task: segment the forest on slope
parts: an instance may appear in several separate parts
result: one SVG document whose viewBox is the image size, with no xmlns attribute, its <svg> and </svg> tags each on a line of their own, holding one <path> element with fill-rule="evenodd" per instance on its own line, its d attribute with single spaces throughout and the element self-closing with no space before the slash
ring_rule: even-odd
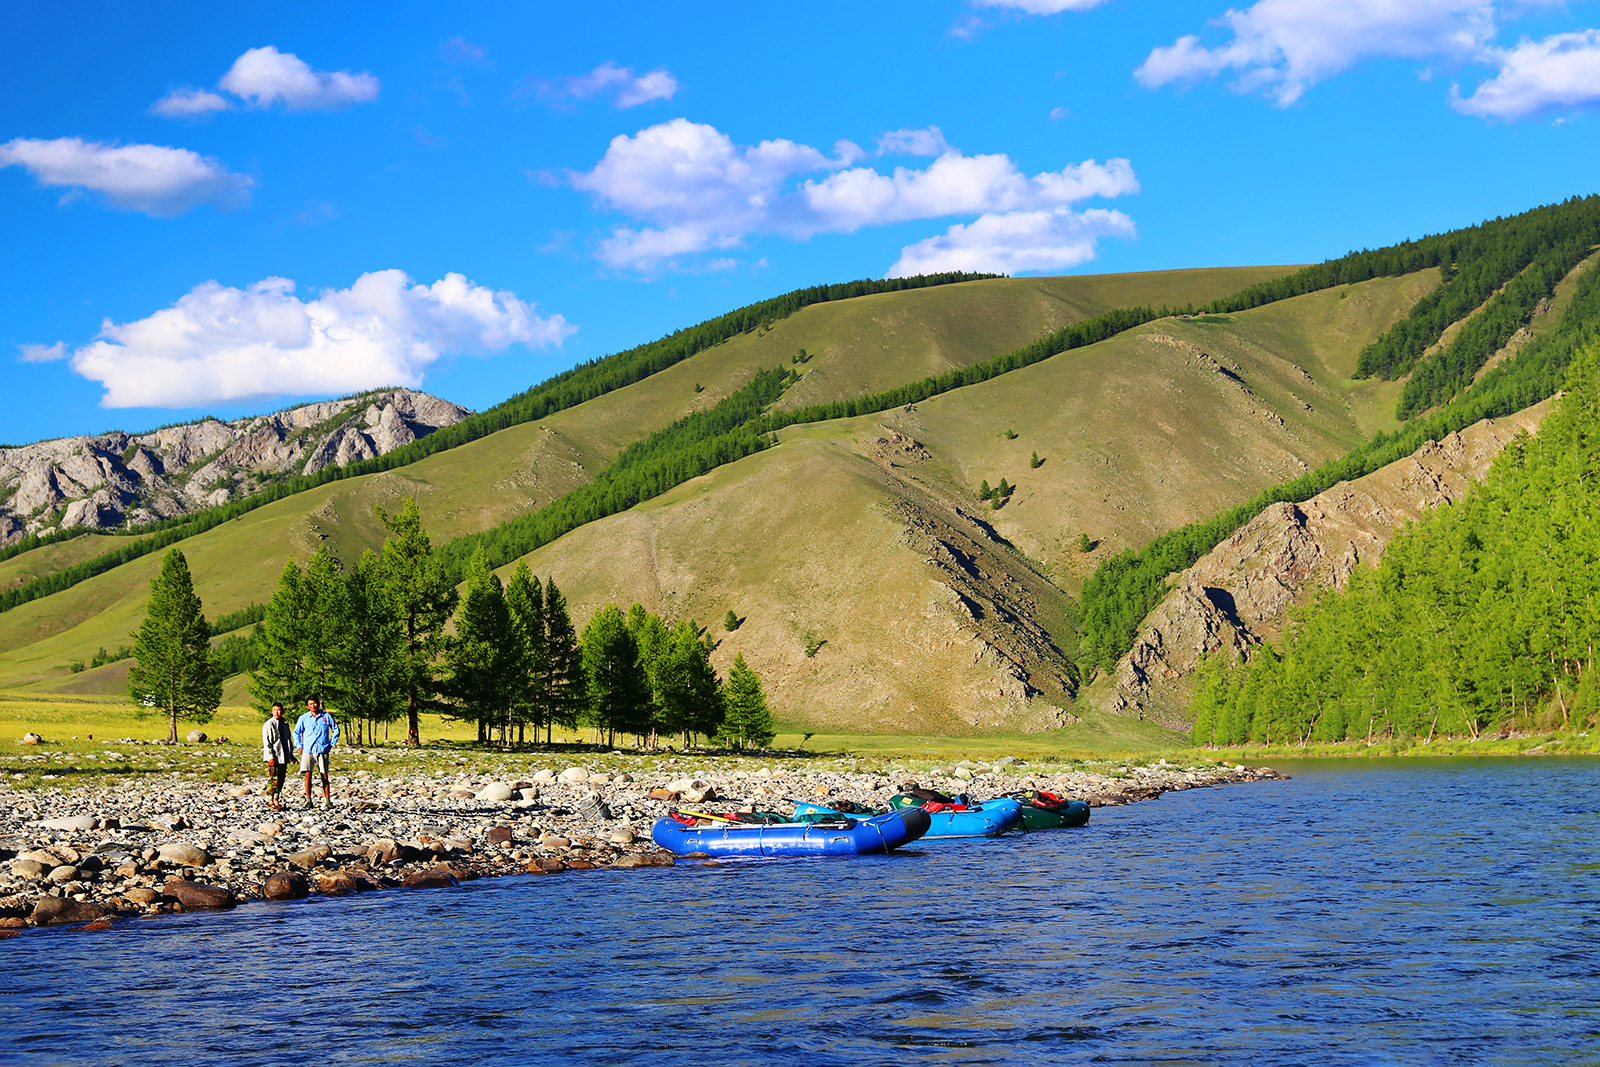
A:
<svg viewBox="0 0 1600 1067">
<path fill-rule="evenodd" d="M 1600 722 L 1600 680 L 1594 669 L 1600 626 L 1600 348 L 1590 347 L 1571 366 L 1562 398 L 1534 437 L 1521 436 L 1500 455 L 1483 485 L 1465 499 L 1421 519 L 1394 539 L 1375 570 L 1357 569 L 1345 590 L 1326 593 L 1297 613 L 1281 649 L 1263 648 L 1239 664 L 1228 654 L 1215 655 L 1203 668 L 1192 708 L 1194 741 L 1205 744 L 1272 743 L 1471 735 L 1504 730 L 1586 729 Z"/>
</svg>

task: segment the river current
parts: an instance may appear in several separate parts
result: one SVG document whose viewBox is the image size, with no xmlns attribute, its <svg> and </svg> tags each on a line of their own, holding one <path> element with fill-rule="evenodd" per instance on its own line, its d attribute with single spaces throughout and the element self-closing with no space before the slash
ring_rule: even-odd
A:
<svg viewBox="0 0 1600 1067">
<path fill-rule="evenodd" d="M 0 941 L 0 1064 L 558 1063 L 567 1064 L 1600 1064 L 1600 760 L 1525 760 L 1277 762 L 1292 780 L 1170 793 L 1158 801 L 1096 811 L 1088 827 L 993 840 L 927 842 L 888 857 L 695 863 L 670 868 L 486 880 L 447 890 L 403 891 L 132 921 L 97 934 L 53 929 Z"/>
</svg>

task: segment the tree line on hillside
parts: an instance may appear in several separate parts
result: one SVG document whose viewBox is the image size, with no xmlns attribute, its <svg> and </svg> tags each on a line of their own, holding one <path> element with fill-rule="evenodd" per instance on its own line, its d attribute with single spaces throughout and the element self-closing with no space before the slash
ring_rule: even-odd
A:
<svg viewBox="0 0 1600 1067">
<path fill-rule="evenodd" d="M 1590 349 L 1572 367 L 1565 394 L 1534 437 L 1519 436 L 1496 461 L 1485 483 L 1465 498 L 1414 523 L 1394 538 L 1375 570 L 1359 566 L 1344 590 L 1327 593 L 1294 614 L 1281 649 L 1261 648 L 1239 665 L 1224 651 L 1203 664 L 1193 705 L 1195 742 L 1203 744 L 1276 743 L 1472 736 L 1509 729 L 1588 729 L 1600 724 L 1600 684 L 1595 657 L 1600 628 L 1600 524 L 1593 520 L 1600 503 L 1600 349 Z"/>
<path fill-rule="evenodd" d="M 738 655 L 726 680 L 719 679 L 709 659 L 715 645 L 691 622 L 670 624 L 636 604 L 625 617 L 614 605 L 599 612 L 577 635 L 562 595 L 551 578 L 541 583 L 522 561 L 504 585 L 479 551 L 460 593 L 433 552 L 414 500 L 408 497 L 395 515 L 379 512 L 389 532 L 380 554 L 368 551 L 344 573 L 324 545 L 304 567 L 288 562 L 251 638 L 234 635 L 215 650 L 181 550 L 170 550 L 154 583 L 145 621 L 134 642 L 128 692 L 138 703 L 167 711 L 173 742 L 179 719 L 207 721 L 219 702 L 225 667 L 248 662 L 250 691 L 263 709 L 275 701 L 294 706 L 316 694 L 348 719 L 357 742 L 376 740 L 379 726 L 405 719 L 408 743 L 419 743 L 419 713 L 434 712 L 477 723 L 479 741 L 509 745 L 562 728 L 590 727 L 614 745 L 617 736 L 631 734 L 646 742 L 680 734 L 688 745 L 701 736 L 735 748 L 764 746 L 775 734 L 759 678 Z"/>
<path fill-rule="evenodd" d="M 1600 337 L 1600 268 L 1591 268 L 1578 277 L 1571 297 L 1558 321 L 1521 346 L 1514 355 L 1472 380 L 1483 361 L 1454 363 L 1448 354 L 1417 368 L 1419 380 L 1439 381 L 1431 367 L 1454 382 L 1455 393 L 1428 412 L 1412 418 L 1396 432 L 1379 434 L 1342 457 L 1288 482 L 1270 488 L 1243 505 L 1161 535 L 1139 548 L 1126 550 L 1101 563 L 1082 587 L 1076 624 L 1079 631 L 1077 660 L 1084 671 L 1107 671 L 1131 648 L 1140 624 L 1168 590 L 1168 577 L 1189 567 L 1264 508 L 1276 502 L 1302 502 L 1342 481 L 1368 474 L 1432 441 L 1482 419 L 1509 415 L 1555 394 L 1576 354 Z M 1341 271 L 1358 276 L 1365 260 L 1384 272 L 1450 262 L 1458 273 L 1468 273 L 1476 259 L 1494 259 L 1500 277 L 1513 269 L 1518 260 L 1535 256 L 1540 239 L 1559 247 L 1590 231 L 1600 210 L 1600 197 L 1588 197 L 1413 243 L 1410 247 L 1351 255 Z M 1428 321 L 1414 336 L 1435 341 L 1448 322 L 1437 316 L 1426 297 L 1388 334 L 1403 334 L 1414 318 Z M 1501 241 L 1517 242 L 1518 254 L 1500 258 L 1495 251 Z M 1516 299 L 1526 308 L 1528 294 L 1550 284 L 1548 273 Z M 1505 319 L 1482 315 L 1486 330 L 1504 332 Z M 1319 267 L 1306 270 L 1324 279 L 1335 276 Z"/>
</svg>

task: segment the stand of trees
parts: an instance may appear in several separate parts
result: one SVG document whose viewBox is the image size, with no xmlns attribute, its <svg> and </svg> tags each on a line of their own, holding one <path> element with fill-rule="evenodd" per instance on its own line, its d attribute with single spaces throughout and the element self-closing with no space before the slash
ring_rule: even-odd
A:
<svg viewBox="0 0 1600 1067">
<path fill-rule="evenodd" d="M 1194 740 L 1201 744 L 1278 743 L 1466 735 L 1509 729 L 1588 729 L 1600 723 L 1600 684 L 1595 658 L 1600 633 L 1600 524 L 1593 520 L 1600 502 L 1600 348 L 1590 348 L 1572 367 L 1565 394 L 1535 437 L 1518 439 L 1498 458 L 1485 483 L 1470 496 L 1413 524 L 1392 541 L 1376 570 L 1359 567 L 1344 591 L 1329 593 L 1296 614 L 1282 650 L 1262 649 L 1242 665 L 1219 653 L 1203 667 L 1194 704 Z"/>
<path fill-rule="evenodd" d="M 289 562 L 249 642 L 250 691 L 263 709 L 276 700 L 292 706 L 317 693 L 352 724 L 355 740 L 376 741 L 379 727 L 405 719 L 408 743 L 418 743 L 417 714 L 428 710 L 475 723 L 479 742 L 508 745 L 552 739 L 554 728 L 590 727 L 609 743 L 629 734 L 644 744 L 679 735 L 688 745 L 703 737 L 734 747 L 759 747 L 770 743 L 775 731 L 758 679 L 740 657 L 725 684 L 709 662 L 715 644 L 690 621 L 671 624 L 636 604 L 625 614 L 614 605 L 603 608 L 578 636 L 554 579 L 538 580 L 523 560 L 503 584 L 482 546 L 474 553 L 459 597 L 427 537 L 414 501 L 408 497 L 396 515 L 382 515 L 390 531 L 381 555 L 369 552 L 345 574 L 324 547 L 303 567 Z"/>
</svg>

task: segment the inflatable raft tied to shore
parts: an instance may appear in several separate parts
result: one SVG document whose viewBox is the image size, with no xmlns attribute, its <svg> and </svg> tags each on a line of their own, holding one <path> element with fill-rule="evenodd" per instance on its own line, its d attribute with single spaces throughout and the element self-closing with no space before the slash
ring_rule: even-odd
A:
<svg viewBox="0 0 1600 1067">
<path fill-rule="evenodd" d="M 962 803 L 927 801 L 905 794 L 897 794 L 890 799 L 891 811 L 925 811 L 930 817 L 930 828 L 923 837 L 930 839 L 997 836 L 1011 830 L 1020 828 L 1022 819 L 1021 802 L 1013 798 L 999 798 L 980 802 Z M 795 801 L 796 819 L 837 817 L 842 813 L 819 805 Z"/>
<path fill-rule="evenodd" d="M 655 844 L 679 856 L 740 857 L 850 856 L 885 853 L 923 837 L 930 827 L 930 816 L 918 808 L 865 818 L 842 816 L 812 821 L 765 824 L 750 824 L 677 813 L 656 823 L 651 833 Z"/>
<path fill-rule="evenodd" d="M 1036 790 L 1020 794 L 1022 821 L 1019 829 L 1028 832 L 1060 828 L 1082 827 L 1089 821 L 1091 809 L 1087 802 L 1065 798 L 1049 792 Z"/>
</svg>

